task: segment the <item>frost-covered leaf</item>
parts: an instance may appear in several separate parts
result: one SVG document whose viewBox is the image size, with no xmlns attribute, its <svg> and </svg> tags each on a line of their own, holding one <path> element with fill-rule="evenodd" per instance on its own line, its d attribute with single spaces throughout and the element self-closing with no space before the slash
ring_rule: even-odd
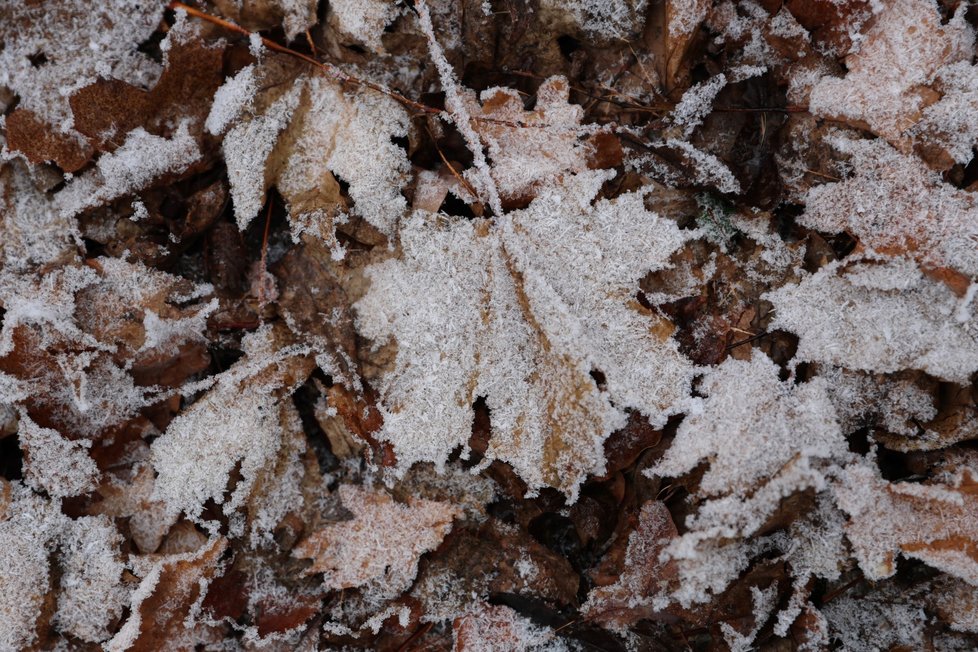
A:
<svg viewBox="0 0 978 652">
<path fill-rule="evenodd" d="M 18 435 L 24 455 L 25 468 L 24 472 L 25 482 L 34 489 L 46 491 L 51 497 L 58 498 L 80 495 L 94 488 L 99 475 L 99 471 L 87 451 L 92 442 L 86 440 L 72 441 L 67 439 L 56 430 L 39 426 L 26 414 L 21 414 L 19 422 Z"/>
<path fill-rule="evenodd" d="M 563 652 L 570 649 L 549 629 L 536 624 L 506 606 L 498 606 L 482 603 L 477 608 L 467 612 L 455 619 L 453 623 L 454 651 L 459 652 Z"/>
<path fill-rule="evenodd" d="M 588 596 L 588 600 L 581 610 L 591 619 L 620 627 L 632 624 L 655 613 L 649 598 L 658 593 L 675 575 L 675 569 L 660 560 L 661 554 L 666 546 L 678 533 L 667 508 L 662 502 L 651 501 L 642 506 L 636 528 L 629 536 L 622 572 L 616 582 L 610 585 L 597 587 Z"/>
<path fill-rule="evenodd" d="M 203 396 L 171 422 L 166 431 L 152 444 L 152 463 L 158 474 L 152 499 L 163 501 L 169 514 L 183 513 L 193 520 L 200 520 L 205 502 L 213 499 L 229 517 L 247 503 L 257 483 L 272 480 L 265 477 L 269 467 L 274 470 L 276 460 L 290 434 L 282 420 L 279 394 L 287 394 L 311 372 L 311 364 L 302 348 L 275 341 L 280 335 L 268 327 L 254 334 L 246 344 L 246 356 L 216 379 L 216 384 Z M 230 496 L 226 491 L 230 475 L 236 468 L 241 476 Z M 241 534 L 243 524 L 235 520 L 232 530 Z"/>
<path fill-rule="evenodd" d="M 796 359 L 876 372 L 893 372 L 905 369 L 919 369 L 939 378 L 964 383 L 978 367 L 978 338 L 971 304 L 967 297 L 959 299 L 945 284 L 927 279 L 910 260 L 895 258 L 889 261 L 867 259 L 828 265 L 797 284 L 784 286 L 767 294 L 776 311 L 771 327 L 790 331 L 800 337 Z"/>
<path fill-rule="evenodd" d="M 764 354 L 756 351 L 750 361 L 729 359 L 706 375 L 699 389 L 706 397 L 701 409 L 695 411 L 683 421 L 672 444 L 658 464 L 650 471 L 656 475 L 674 477 L 693 470 L 703 460 L 710 464 L 698 485 L 703 495 L 749 494 L 757 485 L 774 477 L 794 460 L 801 458 L 830 459 L 843 455 L 847 450 L 828 392 L 829 386 L 820 378 L 798 385 L 779 380 L 777 366 Z"/>
<path fill-rule="evenodd" d="M 850 518 L 845 531 L 866 578 L 875 581 L 889 577 L 896 573 L 896 555 L 918 559 L 931 566 L 978 587 L 978 554 L 974 542 L 978 536 L 978 503 L 974 468 L 962 467 L 951 473 L 946 481 L 925 484 L 907 483 L 892 483 L 882 479 L 874 470 L 864 465 L 851 465 L 846 468 L 834 490 L 837 502 Z"/>
<path fill-rule="evenodd" d="M 81 239 L 76 221 L 62 214 L 57 203 L 38 186 L 39 180 L 32 179 L 25 165 L 19 161 L 13 161 L 0 167 L 0 259 L 3 269 L 21 272 L 58 260 L 69 260 L 76 255 L 76 248 Z"/>
<path fill-rule="evenodd" d="M 888 0 L 869 28 L 857 51 L 846 57 L 847 74 L 845 78 L 825 77 L 812 88 L 809 107 L 813 114 L 867 125 L 876 133 L 894 143 L 921 118 L 923 109 L 940 98 L 930 87 L 940 66 L 971 58 L 974 45 L 974 30 L 965 20 L 963 11 L 956 12 L 951 20 L 943 24 L 936 0 Z"/>
<path fill-rule="evenodd" d="M 219 91 L 207 125 L 212 132 L 233 124 L 223 139 L 238 226 L 243 228 L 258 214 L 267 187 L 276 185 L 288 204 L 294 232 L 311 231 L 331 240 L 333 222 L 344 207 L 339 204 L 338 178 L 348 183 L 354 211 L 388 236 L 407 205 L 400 193 L 409 170 L 405 152 L 391 140 L 407 135 L 407 113 L 391 98 L 369 89 L 344 92 L 337 83 L 322 76 L 306 75 L 284 85 L 279 77 L 289 74 L 270 64 L 259 69 L 245 68 Z M 256 94 L 254 84 L 259 82 L 265 90 Z"/>
<path fill-rule="evenodd" d="M 0 22 L 5 28 L 4 48 L 0 52 L 0 85 L 9 88 L 20 97 L 19 107 L 31 111 L 42 120 L 56 129 L 65 132 L 71 128 L 71 114 L 67 100 L 71 92 L 95 81 L 97 77 L 111 77 L 146 86 L 159 74 L 159 65 L 136 48 L 153 34 L 166 8 L 162 3 L 144 0 L 125 0 L 121 3 L 93 5 L 73 2 L 59 3 L 56 11 L 42 4 L 6 2 L 0 8 Z M 45 65 L 35 65 L 40 59 Z"/>
<path fill-rule="evenodd" d="M 402 257 L 373 265 L 368 271 L 372 287 L 356 305 L 358 330 L 380 345 L 392 337 L 398 345 L 395 368 L 383 376 L 380 387 L 385 422 L 377 437 L 392 442 L 402 469 L 425 459 L 442 465 L 453 448 L 465 445 L 471 433 L 472 403 L 484 396 L 491 412 L 493 434 L 486 456 L 511 463 L 533 491 L 549 484 L 573 496 L 585 476 L 603 469 L 603 439 L 626 422 L 624 407 L 638 408 L 659 426 L 676 408 L 691 380 L 692 368 L 669 338 L 672 325 L 642 308 L 634 298 L 638 279 L 650 269 L 661 269 L 686 236 L 673 224 L 644 209 L 640 193 L 587 205 L 605 174 L 591 173 L 569 179 L 564 187 L 542 193 L 526 210 L 510 213 L 490 223 L 416 213 L 401 230 Z M 607 391 L 600 391 L 591 377 L 592 370 L 605 375 Z"/>
<path fill-rule="evenodd" d="M 187 649 L 195 649 L 193 637 L 206 635 L 206 628 L 201 624 L 193 625 L 192 608 L 203 596 L 209 583 L 218 570 L 221 556 L 227 548 L 227 540 L 222 537 L 214 537 L 197 551 L 164 556 L 150 566 L 144 574 L 138 587 L 132 592 L 129 617 L 111 640 L 105 644 L 105 649 L 111 652 L 121 652 L 125 650 L 152 650 L 170 646 L 179 646 L 182 638 L 190 634 Z"/>
<path fill-rule="evenodd" d="M 566 177 L 586 170 L 594 146 L 583 138 L 594 129 L 582 128 L 583 108 L 568 102 L 570 88 L 566 77 L 552 77 L 541 84 L 536 93 L 536 103 L 532 111 L 525 111 L 521 97 L 515 90 L 497 87 L 481 92 L 481 104 L 475 101 L 474 94 L 465 96 L 474 129 L 487 149 L 491 164 L 490 170 L 504 205 L 521 206 L 538 193 L 541 187 L 559 185 Z"/>
<path fill-rule="evenodd" d="M 38 639 L 38 626 L 48 624 L 44 619 L 46 601 L 53 599 L 53 624 L 61 630 L 87 642 L 98 643 L 109 637 L 109 629 L 122 613 L 128 593 L 122 582 L 123 565 L 118 549 L 121 537 L 105 517 L 84 517 L 74 520 L 62 514 L 57 504 L 37 495 L 20 483 L 4 484 L 4 490 L 10 492 L 10 500 L 0 518 L 0 608 L 0 647 L 7 649 L 25 649 Z M 51 568 L 51 562 L 58 564 L 58 572 Z"/>
<path fill-rule="evenodd" d="M 312 565 L 306 570 L 307 574 L 323 573 L 323 586 L 328 590 L 363 588 L 380 599 L 393 598 L 409 587 L 417 573 L 418 561 L 421 556 L 437 547 L 452 528 L 453 520 L 461 515 L 461 511 L 450 504 L 414 498 L 406 504 L 396 503 L 387 492 L 343 484 L 338 489 L 343 506 L 353 514 L 353 520 L 327 525 L 310 535 L 294 549 L 293 554 L 298 557 L 312 560 Z"/>
<path fill-rule="evenodd" d="M 117 259 L 92 259 L 85 265 L 60 267 L 42 274 L 4 275 L 0 290 L 5 315 L 0 336 L 0 368 L 23 381 L 30 392 L 22 399 L 32 418 L 44 427 L 56 427 L 77 436 L 94 437 L 134 416 L 138 410 L 153 403 L 159 389 L 152 387 L 161 373 L 159 357 L 199 347 L 207 317 L 217 304 L 194 302 L 210 290 L 169 274 Z M 191 361 L 186 369 L 170 369 L 171 380 L 178 381 L 200 369 Z"/>
<path fill-rule="evenodd" d="M 813 187 L 806 196 L 806 210 L 798 219 L 800 224 L 828 233 L 848 232 L 876 251 L 892 255 L 906 255 L 931 268 L 948 268 L 971 278 L 978 276 L 978 198 L 974 193 L 960 190 L 944 182 L 939 174 L 930 170 L 917 157 L 901 154 L 881 140 L 854 140 L 834 138 L 830 140 L 840 152 L 850 155 L 851 173 L 843 180 Z"/>
<path fill-rule="evenodd" d="M 699 484 L 699 495 L 707 498 L 685 522 L 686 532 L 667 545 L 662 560 L 674 560 L 679 579 L 669 597 L 685 606 L 706 600 L 721 591 L 741 573 L 760 544 L 749 539 L 771 519 L 785 500 L 802 491 L 825 489 L 826 473 L 833 461 L 847 457 L 847 446 L 839 428 L 824 380 L 817 378 L 801 385 L 780 381 L 777 366 L 761 352 L 755 352 L 749 362 L 730 358 L 705 376 L 701 389 L 706 395 L 702 406 L 683 421 L 673 444 L 660 462 L 646 473 L 657 475 L 677 476 L 695 469 L 704 459 L 710 463 Z"/>
</svg>

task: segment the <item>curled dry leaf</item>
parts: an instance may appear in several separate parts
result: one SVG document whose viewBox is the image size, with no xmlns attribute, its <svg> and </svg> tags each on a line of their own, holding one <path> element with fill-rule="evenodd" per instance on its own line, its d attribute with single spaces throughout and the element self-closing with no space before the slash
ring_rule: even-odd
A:
<svg viewBox="0 0 978 652">
<path fill-rule="evenodd" d="M 588 618 L 614 626 L 626 627 L 644 618 L 648 618 L 656 612 L 648 600 L 651 596 L 661 593 L 675 577 L 674 562 L 664 562 L 659 558 L 670 541 L 679 535 L 665 504 L 657 501 L 650 501 L 642 506 L 635 529 L 629 536 L 628 544 L 619 577 L 615 583 L 596 588 L 590 593 L 582 611 Z"/>
</svg>

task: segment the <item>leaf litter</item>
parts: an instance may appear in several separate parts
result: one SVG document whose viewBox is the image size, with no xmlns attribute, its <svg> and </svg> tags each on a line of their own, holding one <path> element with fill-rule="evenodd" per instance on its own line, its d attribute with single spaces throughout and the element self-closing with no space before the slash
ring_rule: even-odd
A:
<svg viewBox="0 0 978 652">
<path fill-rule="evenodd" d="M 193 4 L 116 1 L 0 7 L 0 134 L 0 648 L 498 650 L 974 649 L 978 618 L 975 374 L 978 369 L 975 149 L 978 145 L 974 7 L 954 0 L 528 3 L 509 1 L 330 2 L 251 0 Z"/>
</svg>

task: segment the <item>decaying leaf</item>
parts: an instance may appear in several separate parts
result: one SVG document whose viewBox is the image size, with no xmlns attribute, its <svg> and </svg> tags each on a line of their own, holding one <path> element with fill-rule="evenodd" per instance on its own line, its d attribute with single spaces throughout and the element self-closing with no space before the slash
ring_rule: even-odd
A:
<svg viewBox="0 0 978 652">
<path fill-rule="evenodd" d="M 653 615 L 656 611 L 650 603 L 650 597 L 659 594 L 675 576 L 675 570 L 669 562 L 663 563 L 660 558 L 668 542 L 678 536 L 678 532 L 665 505 L 660 502 L 649 502 L 642 506 L 636 528 L 629 537 L 625 556 L 618 580 L 612 584 L 594 589 L 589 595 L 583 611 L 588 617 L 610 625 L 626 626 Z"/>
<path fill-rule="evenodd" d="M 227 548 L 227 540 L 222 537 L 215 537 L 196 551 L 166 556 L 151 565 L 131 597 L 131 612 L 127 620 L 112 639 L 104 647 L 111 652 L 127 650 L 154 650 L 169 646 L 175 649 L 194 649 L 196 643 L 206 639 L 207 627 L 200 625 L 194 626 L 190 619 L 193 606 L 202 598 L 209 582 L 217 572 L 221 556 Z"/>
<path fill-rule="evenodd" d="M 340 198 L 337 177 L 348 183 L 354 211 L 388 236 L 407 204 L 400 192 L 407 180 L 408 167 L 404 151 L 391 140 L 407 135 L 407 114 L 393 99 L 368 89 L 346 92 L 334 81 L 320 75 L 298 75 L 289 69 L 268 65 L 257 70 L 246 67 L 219 92 L 207 124 L 210 131 L 217 134 L 232 125 L 223 139 L 237 221 L 242 229 L 258 214 L 266 188 L 275 184 L 287 202 L 295 234 L 308 231 L 336 244 L 332 232 L 335 219 L 346 210 Z M 254 95 L 256 82 L 268 89 Z"/>
<path fill-rule="evenodd" d="M 978 273 L 978 200 L 974 193 L 959 190 L 948 184 L 915 157 L 901 154 L 881 140 L 854 140 L 835 138 L 830 140 L 842 153 L 850 155 L 851 173 L 843 180 L 813 187 L 808 193 L 805 212 L 798 218 L 800 223 L 823 232 L 833 233 L 848 232 L 876 251 L 891 255 L 906 255 L 931 269 L 947 269 L 973 279 Z M 957 280 L 952 276 L 955 291 L 961 291 L 968 280 Z"/>
<path fill-rule="evenodd" d="M 269 327 L 255 333 L 245 343 L 247 355 L 223 374 L 206 394 L 175 419 L 152 446 L 152 463 L 159 475 L 155 484 L 153 498 L 164 503 L 169 514 L 185 513 L 191 519 L 200 520 L 206 502 L 211 499 L 221 506 L 229 517 L 246 504 L 256 486 L 273 480 L 266 476 L 268 465 L 274 474 L 275 461 L 292 436 L 292 432 L 282 420 L 279 394 L 287 395 L 306 379 L 313 367 L 303 348 L 276 341 L 282 335 Z M 231 495 L 226 493 L 231 475 L 235 472 L 241 474 Z M 270 527 L 276 525 L 257 513 L 250 515 Z M 241 532 L 244 524 L 234 521 L 234 532 Z"/>
</svg>

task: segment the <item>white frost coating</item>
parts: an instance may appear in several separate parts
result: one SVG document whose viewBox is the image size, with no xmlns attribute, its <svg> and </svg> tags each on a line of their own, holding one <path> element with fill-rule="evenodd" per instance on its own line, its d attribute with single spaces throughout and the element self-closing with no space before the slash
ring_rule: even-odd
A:
<svg viewBox="0 0 978 652">
<path fill-rule="evenodd" d="M 35 186 L 25 165 L 19 161 L 12 161 L 0 170 L 0 212 L 3 216 L 0 222 L 0 263 L 5 270 L 22 272 L 50 262 L 72 252 L 81 240 L 77 221 L 61 214 L 55 201 L 47 194 Z"/>
<path fill-rule="evenodd" d="M 568 14 L 580 28 L 590 33 L 609 38 L 627 39 L 641 28 L 644 22 L 648 0 L 544 0 L 541 4 L 545 10 Z"/>
<path fill-rule="evenodd" d="M 384 32 L 385 27 L 389 24 L 400 14 L 401 10 L 397 4 L 388 0 L 332 0 L 329 4 L 329 19 L 340 32 L 354 39 L 375 53 L 381 54 L 385 52 L 381 38 Z"/>
<path fill-rule="evenodd" d="M 978 194 L 958 189 L 942 180 L 940 174 L 931 170 L 917 158 L 900 153 L 881 139 L 853 140 L 835 136 L 828 141 L 840 152 L 851 156 L 851 175 L 843 181 L 815 186 L 807 194 L 805 212 L 797 219 L 802 225 L 829 233 L 850 232 L 866 244 L 882 252 L 903 252 L 922 263 L 935 267 L 948 267 L 974 278 L 978 276 Z"/>
<path fill-rule="evenodd" d="M 208 317 L 219 308 L 219 300 L 215 298 L 202 307 L 194 314 L 188 317 L 180 319 L 163 319 L 149 308 L 144 311 L 143 326 L 145 330 L 145 339 L 140 351 L 157 349 L 162 353 L 177 353 L 180 346 L 191 341 L 204 341 L 203 334 L 206 330 Z"/>
<path fill-rule="evenodd" d="M 18 432 L 20 443 L 25 455 L 25 482 L 34 489 L 46 491 L 54 498 L 60 498 L 76 496 L 93 490 L 100 475 L 95 463 L 86 452 L 91 445 L 91 440 L 70 441 L 55 430 L 38 426 L 23 410 L 20 415 Z"/>
<path fill-rule="evenodd" d="M 60 631 L 93 643 L 104 641 L 110 637 L 111 628 L 122 613 L 130 593 L 122 581 L 124 566 L 118 551 L 122 543 L 122 537 L 108 517 L 82 517 L 72 522 L 60 541 L 60 565 L 62 572 L 60 584 L 64 589 L 59 596 L 54 621 Z"/>
<path fill-rule="evenodd" d="M 866 122 L 874 132 L 894 142 L 919 120 L 927 98 L 920 88 L 931 84 L 938 69 L 943 65 L 971 59 L 974 49 L 974 31 L 965 19 L 963 7 L 944 25 L 935 0 L 891 0 L 868 29 L 859 51 L 846 58 L 848 73 L 844 78 L 824 77 L 812 89 L 809 108 L 814 115 Z"/>
<path fill-rule="evenodd" d="M 721 73 L 703 82 L 696 84 L 686 91 L 669 116 L 671 123 L 681 130 L 681 139 L 688 139 L 693 132 L 713 109 L 713 101 L 727 83 L 727 76 Z"/>
<path fill-rule="evenodd" d="M 0 624 L 0 650 L 19 650 L 28 648 L 36 639 L 36 621 L 41 611 L 49 585 L 49 552 L 66 519 L 52 503 L 35 494 L 23 484 L 15 482 L 9 484 L 13 499 L 7 506 L 7 512 L 0 522 Z"/>
<path fill-rule="evenodd" d="M 393 138 L 408 136 L 409 115 L 393 98 L 369 90 L 352 95 L 345 94 L 336 83 L 320 76 L 307 80 L 307 95 L 303 101 L 300 115 L 289 128 L 294 137 L 286 164 L 278 179 L 279 189 L 286 198 L 314 195 L 321 187 L 323 174 L 333 173 L 349 184 L 349 194 L 354 203 L 354 212 L 389 236 L 393 235 L 397 222 L 408 206 L 400 191 L 409 179 L 411 167 L 403 148 L 392 142 Z M 300 207 L 290 205 L 290 213 L 297 213 Z"/>
<path fill-rule="evenodd" d="M 274 148 L 279 134 L 287 126 L 300 99 L 303 86 L 299 81 L 269 106 L 265 112 L 231 128 L 225 136 L 223 145 L 236 221 L 239 228 L 243 231 L 261 209 L 265 192 L 266 161 Z"/>
<path fill-rule="evenodd" d="M 847 446 L 839 427 L 826 382 L 819 377 L 800 385 L 779 380 L 779 368 L 763 353 L 755 351 L 750 362 L 730 358 L 706 375 L 699 390 L 705 394 L 702 411 L 689 415 L 680 426 L 675 439 L 659 463 L 649 471 L 655 475 L 677 477 L 693 469 L 704 459 L 711 463 L 700 484 L 700 491 L 707 495 L 735 492 L 748 492 L 758 484 L 774 475 L 797 456 L 828 459 L 845 455 Z"/>
<path fill-rule="evenodd" d="M 876 372 L 893 372 L 905 369 L 918 369 L 945 380 L 967 384 L 970 374 L 978 369 L 978 331 L 972 306 L 969 311 L 971 318 L 963 324 L 956 318 L 960 305 L 954 293 L 945 284 L 925 278 L 913 263 L 903 258 L 883 262 L 866 260 L 850 263 L 832 263 L 794 285 L 786 285 L 763 296 L 775 305 L 775 317 L 769 328 L 789 330 L 800 338 L 796 359 Z"/>
<path fill-rule="evenodd" d="M 741 634 L 734 627 L 727 623 L 721 623 L 720 628 L 726 642 L 730 648 L 731 652 L 748 652 L 753 649 L 754 640 L 772 613 L 777 604 L 778 593 L 777 588 L 777 581 L 767 588 L 762 590 L 754 586 L 750 587 L 752 598 L 754 623 L 750 631 L 745 634 Z"/>
<path fill-rule="evenodd" d="M 635 407 L 661 426 L 687 393 L 693 370 L 674 342 L 655 332 L 657 318 L 642 312 L 633 299 L 638 279 L 648 271 L 666 267 L 669 256 L 687 237 L 674 224 L 646 211 L 639 193 L 588 205 L 609 174 L 592 172 L 574 176 L 563 187 L 544 191 L 527 209 L 508 214 L 494 224 L 418 213 L 404 223 L 401 235 L 404 256 L 368 267 L 371 289 L 356 305 L 358 330 L 379 344 L 393 338 L 399 347 L 395 368 L 380 380 L 384 425 L 377 437 L 393 442 L 402 470 L 423 459 L 443 464 L 454 447 L 466 444 L 471 430 L 472 402 L 484 395 L 492 412 L 493 435 L 487 456 L 510 462 L 533 490 L 549 485 L 558 486 L 573 498 L 583 477 L 604 468 L 602 441 L 625 422 L 624 407 Z M 599 392 L 589 374 L 593 368 L 602 371 L 607 379 L 607 393 Z"/>
<path fill-rule="evenodd" d="M 713 155 L 698 149 L 688 142 L 676 139 L 668 139 L 665 144 L 680 151 L 687 157 L 691 164 L 695 183 L 701 185 L 714 185 L 720 193 L 738 193 L 742 191 L 740 185 L 728 167 L 719 159 Z"/>
<path fill-rule="evenodd" d="M 124 143 L 116 150 L 99 158 L 95 169 L 85 173 L 67 186 L 56 198 L 63 215 L 72 216 L 82 211 L 111 201 L 142 189 L 164 174 L 182 171 L 201 158 L 201 153 L 186 121 L 178 127 L 172 138 L 168 139 L 150 134 L 140 127 L 129 132 Z"/>
<path fill-rule="evenodd" d="M 474 166 L 480 173 L 476 189 L 487 195 L 489 205 L 497 216 L 503 214 L 498 188 L 493 178 L 478 135 L 473 129 L 470 116 L 453 70 L 437 40 L 432 23 L 428 6 L 426 0 L 419 0 L 416 4 L 420 25 L 428 41 L 430 56 L 438 71 L 441 84 L 446 96 L 445 105 L 453 121 L 473 155 Z"/>
<path fill-rule="evenodd" d="M 234 76 L 227 79 L 223 85 L 216 91 L 210 112 L 205 122 L 206 131 L 213 135 L 220 135 L 225 131 L 232 121 L 236 120 L 246 108 L 250 106 L 257 89 L 257 84 L 255 76 L 255 68 L 253 64 L 245 67 Z"/>
</svg>

